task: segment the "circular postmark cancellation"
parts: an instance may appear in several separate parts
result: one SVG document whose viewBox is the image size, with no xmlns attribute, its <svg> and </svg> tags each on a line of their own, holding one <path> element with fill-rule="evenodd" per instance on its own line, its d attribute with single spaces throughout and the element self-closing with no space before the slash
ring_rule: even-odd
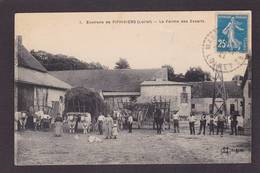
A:
<svg viewBox="0 0 260 173">
<path fill-rule="evenodd" d="M 213 71 L 220 71 L 224 73 L 232 72 L 240 67 L 245 64 L 246 60 L 246 53 L 234 52 L 218 52 L 217 50 L 217 46 L 223 46 L 223 45 L 217 42 L 216 34 L 217 30 L 218 29 L 213 29 L 215 30 L 210 31 L 205 37 L 203 41 L 202 48 L 202 53 L 205 61 Z"/>
</svg>

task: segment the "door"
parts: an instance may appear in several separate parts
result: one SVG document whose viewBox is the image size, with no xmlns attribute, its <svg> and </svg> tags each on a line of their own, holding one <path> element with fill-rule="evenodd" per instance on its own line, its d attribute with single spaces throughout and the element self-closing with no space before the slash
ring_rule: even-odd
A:
<svg viewBox="0 0 260 173">
<path fill-rule="evenodd" d="M 29 111 L 30 106 L 33 106 L 34 104 L 34 87 L 31 85 L 23 84 L 19 84 L 18 87 L 18 111 Z"/>
</svg>

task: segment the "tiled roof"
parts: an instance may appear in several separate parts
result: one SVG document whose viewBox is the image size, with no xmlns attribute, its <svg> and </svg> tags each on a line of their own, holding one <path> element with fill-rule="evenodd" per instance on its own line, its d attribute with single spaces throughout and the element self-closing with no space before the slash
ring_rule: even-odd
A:
<svg viewBox="0 0 260 173">
<path fill-rule="evenodd" d="M 43 72 L 47 72 L 47 71 L 39 61 L 31 55 L 29 51 L 21 44 L 18 43 L 18 66 L 28 68 L 39 71 Z"/>
<path fill-rule="evenodd" d="M 54 76 L 59 79 L 64 81 L 75 87 L 80 87 L 78 86 L 89 88 L 93 88 L 97 90 L 107 91 L 122 92 L 140 92 L 140 85 L 143 81 L 150 80 L 154 80 L 159 78 L 163 80 L 167 80 L 167 68 L 161 68 L 159 69 L 128 69 L 106 70 L 85 70 L 55 71 L 49 72 Z"/>
<path fill-rule="evenodd" d="M 211 98 L 213 97 L 214 89 L 214 82 L 210 81 L 206 81 L 204 82 L 190 82 L 191 85 L 192 83 L 192 88 L 191 90 L 192 94 L 192 98 Z M 243 96 L 242 90 L 240 85 L 238 85 L 236 81 L 226 81 L 224 82 L 225 88 L 229 99 L 230 98 L 242 98 Z"/>
<path fill-rule="evenodd" d="M 70 85 L 58 79 L 47 73 L 45 73 L 22 67 L 17 67 L 18 72 L 18 76 L 16 77 L 15 81 L 23 83 L 31 84 L 35 85 L 44 86 L 55 88 L 64 89 L 70 89 L 71 87 Z"/>
</svg>

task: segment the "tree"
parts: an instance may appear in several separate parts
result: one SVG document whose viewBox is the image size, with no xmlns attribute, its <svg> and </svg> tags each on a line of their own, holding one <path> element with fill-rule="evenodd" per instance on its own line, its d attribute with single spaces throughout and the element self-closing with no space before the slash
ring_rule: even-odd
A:
<svg viewBox="0 0 260 173">
<path fill-rule="evenodd" d="M 211 77 L 209 72 L 207 72 L 203 71 L 200 67 L 190 67 L 190 68 L 185 74 L 185 80 L 188 82 L 192 82 L 207 81 L 211 81 L 210 77 Z"/>
<path fill-rule="evenodd" d="M 163 65 L 162 68 L 167 68 L 168 78 L 169 81 L 175 81 L 175 76 L 173 67 L 170 65 Z"/>
<path fill-rule="evenodd" d="M 71 70 L 90 69 L 106 69 L 108 68 L 104 66 L 97 62 L 97 63 L 94 62 L 88 63 L 81 61 L 77 58 L 72 56 L 69 56 L 61 54 L 52 54 L 45 51 L 40 50 L 38 51 L 32 50 L 31 53 L 48 71 L 56 71 L 61 70 L 59 71 L 66 70 Z"/>
<path fill-rule="evenodd" d="M 123 58 L 120 58 L 115 64 L 117 65 L 113 68 L 118 69 L 130 69 L 130 66 L 127 60 Z"/>
</svg>

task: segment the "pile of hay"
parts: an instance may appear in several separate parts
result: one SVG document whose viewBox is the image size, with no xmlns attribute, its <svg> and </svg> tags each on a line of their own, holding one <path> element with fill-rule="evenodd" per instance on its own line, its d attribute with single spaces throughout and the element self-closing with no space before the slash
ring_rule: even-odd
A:
<svg viewBox="0 0 260 173">
<path fill-rule="evenodd" d="M 65 113 L 70 112 L 87 112 L 91 113 L 92 118 L 95 118 L 99 116 L 101 112 L 102 114 L 106 108 L 103 98 L 99 95 L 99 93 L 83 87 L 77 87 L 76 88 L 72 88 L 72 89 L 67 91 L 65 95 Z"/>
</svg>

